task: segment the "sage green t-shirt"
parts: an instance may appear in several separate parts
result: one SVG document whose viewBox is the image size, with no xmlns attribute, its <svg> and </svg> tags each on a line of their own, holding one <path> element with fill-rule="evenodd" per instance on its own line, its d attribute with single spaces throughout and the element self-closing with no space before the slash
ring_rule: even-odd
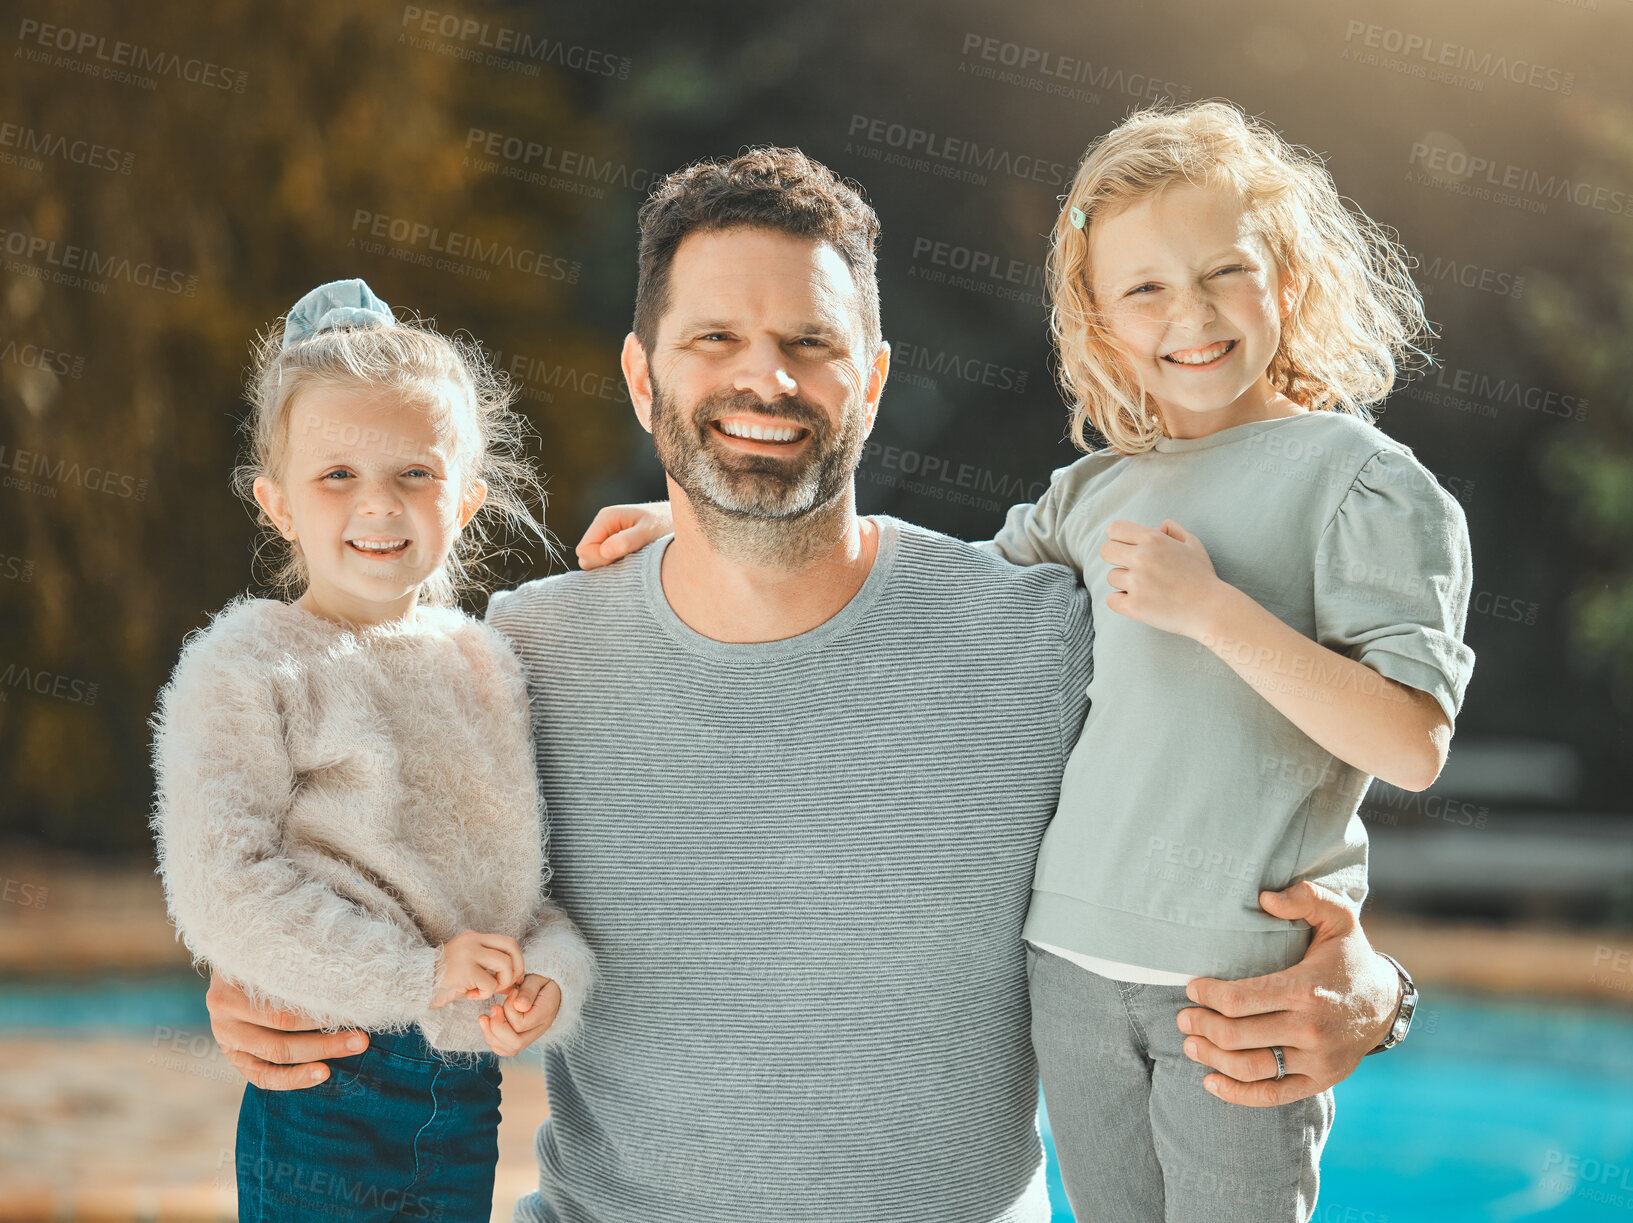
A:
<svg viewBox="0 0 1633 1223">
<path fill-rule="evenodd" d="M 1262 974 L 1297 963 L 1309 940 L 1308 924 L 1275 919 L 1258 908 L 1257 893 L 1312 879 L 1360 903 L 1366 894 L 1367 835 L 1356 811 L 1371 778 L 1322 749 L 1206 647 L 1107 609 L 1109 563 L 1099 557 L 1108 524 L 1120 518 L 1153 527 L 1170 518 L 1200 538 L 1218 574 L 1301 633 L 1401 684 L 1428 692 L 1455 719 L 1472 669 L 1473 653 L 1462 641 L 1472 578 L 1469 540 L 1461 508 L 1403 446 L 1358 417 L 1314 412 L 1237 426 L 1199 439 L 1165 439 L 1143 455 L 1095 452 L 1056 472 L 1039 502 L 1014 506 L 997 538 L 983 546 L 1018 564 L 1061 562 L 1080 572 L 1092 599 L 1095 633 L 1090 709 L 1064 775 L 1058 808 L 1042 842 L 1024 934 L 1030 940 L 1149 969 L 1230 978 Z M 1290 665 L 1276 683 L 1307 684 L 1318 678 Z"/>
</svg>

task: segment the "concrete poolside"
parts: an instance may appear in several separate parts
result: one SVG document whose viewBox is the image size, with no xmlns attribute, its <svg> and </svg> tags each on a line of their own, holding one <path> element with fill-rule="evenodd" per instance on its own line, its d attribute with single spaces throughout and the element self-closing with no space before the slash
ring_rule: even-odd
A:
<svg viewBox="0 0 1633 1223">
<path fill-rule="evenodd" d="M 234 1162 L 236 1119 L 244 1085 L 203 1024 L 148 1026 L 127 1032 L 104 1029 L 93 1034 L 0 1028 L 0 1223 L 149 1220 L 185 1223 L 237 1219 Z M 167 919 L 159 880 L 139 867 L 101 866 L 52 855 L 11 850 L 0 883 L 0 984 L 71 980 L 74 994 L 62 1003 L 82 1010 L 98 976 L 185 973 L 189 960 Z M 505 1064 L 494 1219 L 509 1221 L 515 1200 L 537 1184 L 532 1148 L 533 1133 L 549 1112 L 538 1055 L 529 1051 Z"/>
<path fill-rule="evenodd" d="M 215 1049 L 207 1030 L 165 1030 L 160 1036 L 98 1036 L 72 1041 L 26 1036 L 0 1040 L 0 1223 L 135 1220 L 170 1220 L 186 1223 L 236 1219 L 234 1137 L 243 1081 Z M 549 1110 L 538 1059 L 526 1057 L 506 1065 L 493 1220 L 510 1220 L 514 1201 L 537 1185 L 531 1138 Z"/>
</svg>

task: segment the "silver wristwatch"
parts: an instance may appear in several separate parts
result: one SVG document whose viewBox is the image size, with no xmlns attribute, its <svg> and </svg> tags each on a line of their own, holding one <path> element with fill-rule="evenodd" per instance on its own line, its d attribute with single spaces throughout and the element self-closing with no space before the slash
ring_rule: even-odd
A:
<svg viewBox="0 0 1633 1223">
<path fill-rule="evenodd" d="M 1397 959 L 1374 948 L 1375 953 L 1389 962 L 1398 972 L 1402 986 L 1402 997 L 1395 1017 L 1388 1033 L 1379 1045 L 1368 1051 L 1368 1055 L 1390 1049 L 1401 1042 L 1408 1034 L 1419 997 L 1418 991 L 1410 975 Z"/>
</svg>

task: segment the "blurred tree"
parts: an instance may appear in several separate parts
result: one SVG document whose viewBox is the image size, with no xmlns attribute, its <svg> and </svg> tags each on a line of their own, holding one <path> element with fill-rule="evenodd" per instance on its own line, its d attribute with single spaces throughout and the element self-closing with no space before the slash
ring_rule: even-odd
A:
<svg viewBox="0 0 1633 1223">
<path fill-rule="evenodd" d="M 1572 543 L 1583 555 L 1570 600 L 1574 641 L 1586 663 L 1608 666 L 1613 698 L 1622 713 L 1633 713 L 1633 344 L 1633 229 L 1626 214 L 1607 218 L 1593 256 L 1595 279 L 1540 274 L 1524 315 L 1541 345 L 1585 392 L 1590 406 L 1585 427 L 1565 430 L 1541 452 L 1542 469 L 1550 484 L 1569 503 L 1579 534 Z M 1620 183 L 1633 210 L 1633 109 L 1578 94 L 1564 112 L 1584 147 L 1602 151 L 1605 162 L 1589 181 Z"/>
<path fill-rule="evenodd" d="M 38 166 L 5 165 L 0 230 L 54 245 L 20 257 L 13 239 L 0 293 L 0 339 L 69 353 L 78 370 L 0 361 L 0 459 L 47 465 L 35 488 L 7 487 L 0 516 L 0 554 L 28 573 L 0 581 L 0 771 L 7 780 L 0 834 L 126 853 L 147 845 L 148 717 L 185 634 L 251 581 L 251 517 L 228 489 L 244 407 L 239 395 L 252 337 L 314 284 L 361 275 L 394 307 L 412 309 L 527 364 L 522 405 L 539 432 L 554 501 L 573 503 L 584 475 L 620 462 L 628 440 L 623 415 L 573 388 L 616 373 L 616 340 L 576 320 L 577 283 L 450 252 L 458 269 L 426 265 L 429 242 L 386 241 L 371 254 L 351 246 L 369 232 L 359 213 L 397 218 L 498 245 L 574 263 L 571 232 L 609 211 L 592 195 L 474 167 L 466 138 L 475 127 L 620 163 L 628 158 L 621 129 L 590 114 L 578 96 L 598 83 L 550 64 L 468 62 L 473 44 L 431 34 L 410 42 L 401 3 L 331 6 L 225 0 L 207 9 L 80 0 L 37 11 L 87 49 L 60 55 L 100 67 L 120 40 L 162 57 L 206 61 L 243 76 L 243 90 L 210 88 L 162 71 L 154 91 L 27 56 L 37 43 L 20 34 L 6 67 L 3 120 L 29 133 L 97 144 L 132 157 L 129 175 L 47 154 Z M 112 273 L 101 290 L 50 282 L 70 245 L 118 260 L 175 270 L 192 291 L 170 292 Z M 470 3 L 460 16 L 526 30 L 529 15 Z M 117 474 L 112 484 L 84 477 L 93 468 Z"/>
</svg>

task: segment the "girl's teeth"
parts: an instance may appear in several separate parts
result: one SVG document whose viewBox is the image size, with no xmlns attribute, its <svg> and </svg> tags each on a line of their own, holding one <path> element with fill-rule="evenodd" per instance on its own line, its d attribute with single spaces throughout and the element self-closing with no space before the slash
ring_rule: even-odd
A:
<svg viewBox="0 0 1633 1223">
<path fill-rule="evenodd" d="M 1191 365 L 1205 364 L 1217 359 L 1232 346 L 1230 341 L 1221 343 L 1188 355 L 1182 355 L 1176 352 L 1169 354 L 1168 360 L 1177 363 Z"/>
<path fill-rule="evenodd" d="M 400 550 L 406 546 L 407 540 L 399 540 L 383 543 L 366 543 L 362 541 L 350 541 L 352 546 L 358 550 L 369 552 L 386 553 Z"/>
</svg>

